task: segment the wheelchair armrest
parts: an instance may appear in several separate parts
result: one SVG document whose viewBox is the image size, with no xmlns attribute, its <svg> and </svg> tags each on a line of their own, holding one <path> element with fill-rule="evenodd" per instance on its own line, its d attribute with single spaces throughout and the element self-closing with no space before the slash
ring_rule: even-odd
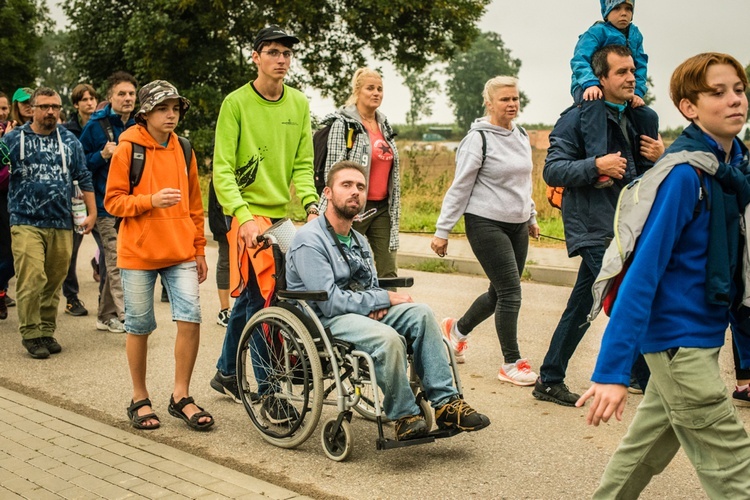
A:
<svg viewBox="0 0 750 500">
<path fill-rule="evenodd" d="M 414 283 L 414 277 L 396 277 L 394 278 L 378 278 L 378 284 L 380 288 L 397 288 L 412 287 Z"/>
<path fill-rule="evenodd" d="M 288 299 L 312 301 L 324 301 L 328 300 L 328 296 L 327 291 L 323 290 L 313 291 L 296 291 L 281 290 L 277 291 L 278 298 Z"/>
</svg>

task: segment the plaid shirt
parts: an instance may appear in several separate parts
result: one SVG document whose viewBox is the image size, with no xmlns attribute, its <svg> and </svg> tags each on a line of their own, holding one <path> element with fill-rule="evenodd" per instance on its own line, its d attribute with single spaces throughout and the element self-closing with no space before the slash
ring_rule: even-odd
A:
<svg viewBox="0 0 750 500">
<path fill-rule="evenodd" d="M 328 143 L 328 154 L 325 167 L 326 177 L 332 165 L 343 160 L 355 161 L 363 165 L 368 177 L 370 172 L 371 147 L 368 134 L 361 122 L 355 104 L 341 108 L 338 112 L 327 115 L 322 122 L 326 125 L 332 123 Z M 382 113 L 376 111 L 376 118 L 385 139 L 393 151 L 393 164 L 389 181 L 388 197 L 391 225 L 389 243 L 389 251 L 396 251 L 399 247 L 400 195 L 400 181 L 399 158 L 394 139 L 394 133 L 388 121 Z M 346 137 L 347 124 L 356 131 L 353 147 L 349 151 L 347 156 Z M 324 213 L 327 203 L 325 196 L 321 194 L 320 203 L 320 212 Z"/>
</svg>

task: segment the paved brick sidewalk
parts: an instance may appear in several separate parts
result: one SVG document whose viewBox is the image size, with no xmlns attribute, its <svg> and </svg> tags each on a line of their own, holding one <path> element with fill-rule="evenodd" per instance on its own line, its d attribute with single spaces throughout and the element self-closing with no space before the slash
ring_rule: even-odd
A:
<svg viewBox="0 0 750 500">
<path fill-rule="evenodd" d="M 66 498 L 86 499 L 93 498 L 121 499 L 128 498 L 171 498 L 301 499 L 306 497 L 170 447 L 52 406 L 0 387 L 0 439 L 0 499 L 27 498 L 37 499 Z"/>
</svg>

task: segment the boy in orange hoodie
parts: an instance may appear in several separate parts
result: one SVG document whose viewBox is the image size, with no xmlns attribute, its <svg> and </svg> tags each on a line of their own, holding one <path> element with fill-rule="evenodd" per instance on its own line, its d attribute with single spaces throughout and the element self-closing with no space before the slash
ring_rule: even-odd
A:
<svg viewBox="0 0 750 500">
<path fill-rule="evenodd" d="M 126 130 L 120 137 L 120 143 L 112 159 L 105 197 L 105 207 L 111 214 L 122 218 L 117 245 L 117 265 L 121 270 L 125 307 L 126 351 L 133 387 L 133 398 L 127 412 L 132 425 L 138 429 L 154 429 L 160 427 L 159 419 L 153 411 L 146 385 L 147 338 L 156 327 L 153 305 L 154 286 L 158 274 L 169 291 L 172 319 L 178 323 L 175 350 L 175 383 L 168 410 L 171 415 L 183 419 L 190 428 L 201 431 L 209 429 L 214 423 L 212 416 L 194 403 L 189 394 L 189 385 L 199 346 L 201 316 L 198 285 L 208 276 L 205 255 L 204 218 L 195 155 L 188 166 L 174 128 L 191 104 L 169 82 L 158 80 L 145 85 L 139 92 L 140 108 L 135 117 L 136 125 Z M 134 186 L 129 185 L 133 143 L 146 148 L 141 180 Z"/>
</svg>

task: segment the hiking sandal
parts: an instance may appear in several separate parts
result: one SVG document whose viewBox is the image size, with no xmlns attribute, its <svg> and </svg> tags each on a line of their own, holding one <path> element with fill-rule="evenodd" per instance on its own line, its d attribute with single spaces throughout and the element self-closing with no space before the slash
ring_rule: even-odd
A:
<svg viewBox="0 0 750 500">
<path fill-rule="evenodd" d="M 143 415 L 138 415 L 138 409 L 145 406 L 152 406 L 151 400 L 147 398 L 136 402 L 131 399 L 131 404 L 127 409 L 127 413 L 132 426 L 137 429 L 144 430 L 152 430 L 160 427 L 160 419 L 154 412 Z M 157 424 L 145 424 L 143 423 L 149 420 L 156 420 Z"/>
<path fill-rule="evenodd" d="M 206 431 L 214 424 L 214 420 L 211 414 L 196 404 L 200 412 L 195 413 L 192 417 L 188 418 L 183 411 L 184 407 L 190 404 L 194 404 L 194 399 L 188 396 L 175 403 L 172 395 L 170 398 L 170 403 L 168 407 L 169 414 L 184 421 L 191 428 L 198 431 Z M 211 420 L 207 422 L 202 422 L 198 421 L 203 417 L 209 417 Z"/>
</svg>

